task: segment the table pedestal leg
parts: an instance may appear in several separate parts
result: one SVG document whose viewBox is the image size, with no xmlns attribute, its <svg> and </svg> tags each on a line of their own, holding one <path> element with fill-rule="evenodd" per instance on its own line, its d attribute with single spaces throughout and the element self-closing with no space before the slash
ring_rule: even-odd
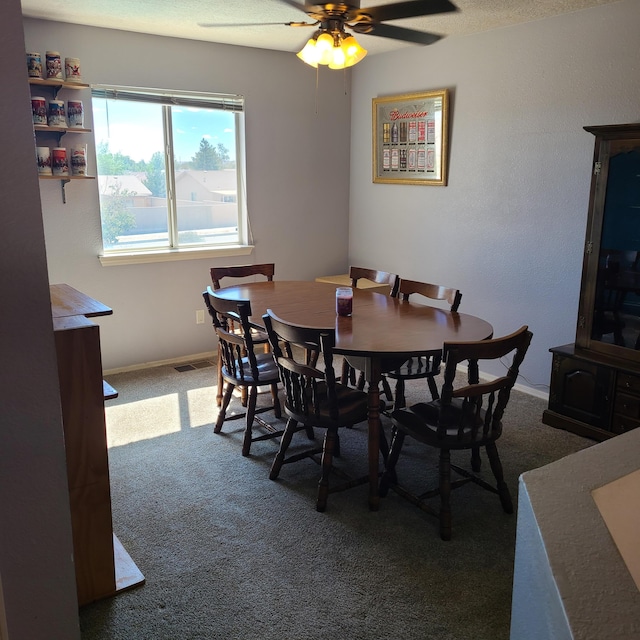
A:
<svg viewBox="0 0 640 640">
<path fill-rule="evenodd" d="M 377 511 L 379 507 L 379 494 L 378 490 L 379 470 L 380 432 L 381 426 L 379 409 L 380 407 L 380 392 L 379 388 L 381 379 L 381 371 L 380 362 L 374 359 L 369 359 L 365 374 L 368 384 L 368 447 L 369 469 L 369 508 L 373 511 Z"/>
</svg>

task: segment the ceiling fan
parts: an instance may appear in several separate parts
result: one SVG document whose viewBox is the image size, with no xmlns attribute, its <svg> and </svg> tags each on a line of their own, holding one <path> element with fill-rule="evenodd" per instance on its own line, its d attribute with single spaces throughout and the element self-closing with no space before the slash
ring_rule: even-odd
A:
<svg viewBox="0 0 640 640">
<path fill-rule="evenodd" d="M 320 64 L 327 65 L 331 68 L 340 69 L 351 66 L 363 59 L 367 52 L 345 28 L 357 34 L 364 34 L 427 45 L 434 43 L 443 36 L 436 34 L 409 29 L 383 23 L 393 20 L 458 11 L 457 7 L 448 0 L 409 0 L 371 7 L 361 8 L 359 0 L 344 2 L 315 4 L 307 1 L 302 4 L 293 0 L 279 0 L 307 14 L 315 22 L 264 23 L 265 25 L 280 24 L 292 27 L 317 27 L 316 31 L 297 55 L 306 63 L 316 68 Z M 232 25 L 228 24 L 198 23 L 203 27 L 238 26 L 251 26 L 247 23 Z"/>
</svg>

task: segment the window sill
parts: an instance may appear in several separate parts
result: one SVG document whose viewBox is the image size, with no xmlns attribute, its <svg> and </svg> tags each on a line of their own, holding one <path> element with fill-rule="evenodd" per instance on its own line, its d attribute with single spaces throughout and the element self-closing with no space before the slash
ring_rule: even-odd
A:
<svg viewBox="0 0 640 640">
<path fill-rule="evenodd" d="M 127 252 L 98 256 L 102 266 L 111 266 L 172 261 L 192 260 L 245 255 L 251 254 L 255 246 L 251 245 L 229 245 L 220 247 L 194 248 L 153 251 Z"/>
</svg>

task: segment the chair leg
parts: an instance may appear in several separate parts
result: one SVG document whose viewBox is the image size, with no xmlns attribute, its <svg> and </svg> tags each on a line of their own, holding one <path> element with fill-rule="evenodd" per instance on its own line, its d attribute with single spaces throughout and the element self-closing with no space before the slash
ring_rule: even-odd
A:
<svg viewBox="0 0 640 640">
<path fill-rule="evenodd" d="M 404 408 L 406 404 L 405 397 L 405 384 L 403 379 L 398 378 L 396 383 L 395 396 L 393 408 L 394 411 Z"/>
<path fill-rule="evenodd" d="M 338 435 L 336 428 L 328 428 L 325 434 L 321 464 L 321 478 L 319 482 L 317 499 L 316 510 L 320 512 L 325 512 L 329 490 L 329 478 L 331 470 L 333 456 L 337 442 Z"/>
<path fill-rule="evenodd" d="M 389 446 L 382 424 L 380 424 L 379 433 L 379 449 L 383 457 L 383 460 L 385 463 L 389 456 Z"/>
<path fill-rule="evenodd" d="M 341 371 L 341 375 L 340 382 L 345 386 L 349 386 L 349 377 L 352 370 L 348 363 L 346 359 L 343 358 Z"/>
<path fill-rule="evenodd" d="M 382 498 L 386 496 L 391 485 L 397 484 L 397 475 L 395 469 L 403 444 L 406 434 L 397 428 L 393 437 L 390 451 L 385 464 L 385 469 L 380 482 L 379 489 L 379 494 Z"/>
<path fill-rule="evenodd" d="M 481 463 L 480 452 L 479 447 L 473 447 L 472 449 L 471 462 L 471 466 L 473 471 L 477 473 L 481 471 Z"/>
<path fill-rule="evenodd" d="M 382 376 L 382 383 L 383 391 L 386 397 L 389 402 L 393 402 L 394 397 L 387 379 L 385 376 Z M 356 388 L 361 391 L 364 390 L 366 380 L 365 379 L 364 371 L 363 373 L 362 370 L 359 374 L 357 383 Z"/>
<path fill-rule="evenodd" d="M 285 429 L 281 441 L 279 449 L 273 461 L 270 471 L 269 478 L 273 480 L 277 479 L 284 462 L 286 452 L 290 444 L 298 423 L 290 417 L 285 426 Z"/>
<path fill-rule="evenodd" d="M 249 456 L 252 440 L 252 429 L 255 413 L 257 398 L 257 386 L 251 386 L 248 398 L 246 416 L 246 423 L 243 441 L 242 454 L 244 456 Z"/>
<path fill-rule="evenodd" d="M 509 514 L 513 513 L 513 505 L 509 490 L 503 476 L 503 469 L 499 457 L 496 444 L 493 442 L 486 444 L 486 449 L 492 471 L 497 481 L 497 488 L 502 506 L 504 511 Z"/>
<path fill-rule="evenodd" d="M 338 457 L 338 459 L 341 455 L 340 438 L 338 433 L 336 431 L 335 439 L 332 450 L 332 457 Z M 325 439 L 326 441 L 326 436 Z"/>
<path fill-rule="evenodd" d="M 234 388 L 235 388 L 233 384 L 227 383 L 223 398 L 216 422 L 214 429 L 214 433 L 220 433 L 226 416 L 226 411 L 229 405 Z"/>
<path fill-rule="evenodd" d="M 393 394 L 387 378 L 385 377 L 387 376 L 382 376 L 382 383 L 383 391 L 386 397 L 389 402 L 393 402 L 394 400 L 394 396 Z"/>
<path fill-rule="evenodd" d="M 427 376 L 427 381 L 430 393 L 431 393 L 432 400 L 438 400 L 440 397 L 438 389 L 435 381 L 433 377 L 429 376 L 428 378 Z"/>
<path fill-rule="evenodd" d="M 450 495 L 451 491 L 450 470 L 450 451 L 446 449 L 441 449 L 440 455 L 439 474 L 440 512 L 440 533 L 441 539 L 447 541 L 451 539 L 451 530 L 452 532 Z"/>
</svg>

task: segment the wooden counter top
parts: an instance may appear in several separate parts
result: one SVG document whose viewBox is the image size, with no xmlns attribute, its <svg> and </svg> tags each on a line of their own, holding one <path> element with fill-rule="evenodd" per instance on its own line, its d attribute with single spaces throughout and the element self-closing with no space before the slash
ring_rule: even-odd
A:
<svg viewBox="0 0 640 640">
<path fill-rule="evenodd" d="M 54 284 L 50 286 L 50 293 L 53 318 L 58 318 L 81 315 L 87 317 L 93 317 L 113 314 L 113 310 L 102 303 L 96 300 L 66 284 Z"/>
</svg>

